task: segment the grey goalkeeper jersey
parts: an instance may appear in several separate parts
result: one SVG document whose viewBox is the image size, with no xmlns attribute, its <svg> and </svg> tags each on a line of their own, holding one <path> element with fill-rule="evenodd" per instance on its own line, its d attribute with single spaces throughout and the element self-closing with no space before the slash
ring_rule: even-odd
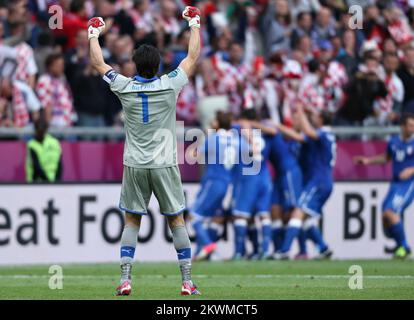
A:
<svg viewBox="0 0 414 320">
<path fill-rule="evenodd" d="M 136 168 L 160 168 L 169 167 L 177 165 L 176 117 L 176 103 L 178 95 L 183 86 L 188 83 L 188 78 L 184 70 L 178 68 L 170 73 L 159 78 L 155 77 L 151 79 L 147 79 L 137 76 L 133 78 L 128 78 L 117 73 L 113 70 L 108 71 L 103 77 L 105 81 L 109 83 L 111 91 L 117 95 L 121 102 L 123 109 L 125 120 L 126 137 L 124 151 L 124 165 Z"/>
</svg>

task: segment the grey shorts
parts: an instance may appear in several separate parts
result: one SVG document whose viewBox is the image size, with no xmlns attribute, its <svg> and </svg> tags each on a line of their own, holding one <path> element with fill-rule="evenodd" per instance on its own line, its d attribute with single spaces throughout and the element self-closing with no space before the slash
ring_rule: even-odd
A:
<svg viewBox="0 0 414 320">
<path fill-rule="evenodd" d="M 125 212 L 143 215 L 147 214 L 147 209 L 153 192 L 159 204 L 162 215 L 179 215 L 185 208 L 185 203 L 180 174 L 178 166 L 163 168 L 148 169 L 142 168 L 135 168 L 124 166 L 121 194 L 119 208 Z"/>
</svg>

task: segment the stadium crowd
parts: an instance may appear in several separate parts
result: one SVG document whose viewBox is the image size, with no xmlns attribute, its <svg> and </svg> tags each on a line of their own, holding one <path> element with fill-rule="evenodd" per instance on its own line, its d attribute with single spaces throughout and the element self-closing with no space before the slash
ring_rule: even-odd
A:
<svg viewBox="0 0 414 320">
<path fill-rule="evenodd" d="M 202 31 L 203 51 L 196 74 L 182 92 L 177 103 L 177 118 L 189 125 L 198 125 L 197 103 L 209 96 L 221 96 L 227 98 L 227 106 L 236 117 L 243 109 L 253 107 L 264 116 L 279 122 L 289 123 L 297 102 L 309 108 L 329 111 L 334 117 L 335 125 L 389 125 L 397 122 L 402 112 L 414 112 L 414 48 L 413 44 L 414 14 L 414 0 L 273 0 L 239 1 L 141 0 L 17 0 L 13 1 L 0 1 L 0 126 L 21 127 L 29 126 L 43 108 L 52 127 L 122 125 L 121 104 L 90 65 L 88 56 L 87 21 L 91 16 L 103 16 L 110 27 L 102 38 L 105 60 L 119 72 L 130 77 L 135 75 L 135 67 L 130 59 L 132 50 L 144 42 L 158 47 L 162 53 L 161 74 L 174 70 L 186 54 L 190 32 L 179 16 L 185 5 L 197 5 L 202 11 L 203 26 Z M 362 28 L 358 28 L 357 17 L 349 13 L 349 6 L 359 4 L 363 10 Z M 58 4 L 63 10 L 63 28 L 49 28 L 60 25 L 54 11 L 48 14 L 48 7 Z"/>
</svg>

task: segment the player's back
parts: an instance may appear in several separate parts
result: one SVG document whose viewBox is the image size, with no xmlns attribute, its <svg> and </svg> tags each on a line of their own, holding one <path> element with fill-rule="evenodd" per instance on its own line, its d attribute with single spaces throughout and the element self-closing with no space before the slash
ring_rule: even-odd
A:
<svg viewBox="0 0 414 320">
<path fill-rule="evenodd" d="M 294 143 L 286 141 L 282 134 L 279 131 L 276 135 L 270 138 L 270 155 L 269 157 L 271 162 L 279 174 L 283 173 L 287 171 L 293 167 L 298 165 L 297 162 L 297 158 L 294 152 Z"/>
<path fill-rule="evenodd" d="M 237 155 L 239 148 L 239 137 L 234 134 L 231 130 L 227 131 L 223 129 L 219 129 L 217 132 L 212 134 L 207 138 L 203 147 L 204 159 L 206 164 L 206 168 L 203 179 L 220 179 L 229 182 L 231 181 L 233 169 L 237 162 L 238 162 Z"/>
<path fill-rule="evenodd" d="M 242 177 L 245 179 L 251 179 L 270 176 L 270 173 L 267 164 L 269 158 L 270 152 L 270 145 L 272 137 L 267 135 L 261 134 L 258 130 L 254 130 L 252 137 L 250 142 L 245 142 L 249 145 L 241 150 L 240 160 L 240 164 L 238 170 L 238 177 Z"/>
<path fill-rule="evenodd" d="M 393 179 L 395 181 L 400 181 L 399 174 L 406 168 L 414 166 L 414 137 L 404 141 L 400 135 L 393 135 L 390 140 L 387 147 L 387 154 L 391 157 L 392 161 Z M 410 180 L 414 180 L 414 177 L 411 177 Z"/>
<path fill-rule="evenodd" d="M 181 89 L 188 81 L 187 76 L 183 70 L 179 68 L 168 74 L 159 78 L 155 77 L 151 79 L 142 78 L 138 76 L 132 78 L 128 78 L 121 75 L 112 70 L 105 75 L 104 79 L 110 83 L 110 88 L 119 98 L 123 107 L 126 135 L 124 154 L 124 165 L 137 168 L 161 168 L 177 165 L 176 119 L 176 103 L 178 95 Z"/>
<path fill-rule="evenodd" d="M 301 149 L 301 163 L 305 180 L 316 179 L 323 180 L 329 183 L 332 183 L 333 177 L 333 168 L 335 164 L 336 156 L 336 141 L 335 137 L 329 128 L 324 127 L 317 130 L 318 138 L 316 141 L 308 137 Z"/>
</svg>

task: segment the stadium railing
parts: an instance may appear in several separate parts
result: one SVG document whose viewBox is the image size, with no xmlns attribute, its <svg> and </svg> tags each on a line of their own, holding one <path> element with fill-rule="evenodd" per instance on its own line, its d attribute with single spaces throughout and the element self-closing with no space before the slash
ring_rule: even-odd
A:
<svg viewBox="0 0 414 320">
<path fill-rule="evenodd" d="M 122 139 L 125 133 L 123 127 L 72 127 L 68 128 L 50 128 L 49 133 L 60 139 L 86 139 L 106 139 L 113 140 Z M 367 139 L 372 137 L 383 138 L 389 135 L 399 133 L 399 126 L 351 127 L 340 127 L 333 127 L 332 129 L 335 135 L 339 138 L 354 138 L 359 137 Z M 0 139 L 24 139 L 33 135 L 33 128 L 10 128 L 0 127 Z M 183 133 L 196 127 L 184 127 L 177 126 L 177 137 L 184 137 Z"/>
</svg>

